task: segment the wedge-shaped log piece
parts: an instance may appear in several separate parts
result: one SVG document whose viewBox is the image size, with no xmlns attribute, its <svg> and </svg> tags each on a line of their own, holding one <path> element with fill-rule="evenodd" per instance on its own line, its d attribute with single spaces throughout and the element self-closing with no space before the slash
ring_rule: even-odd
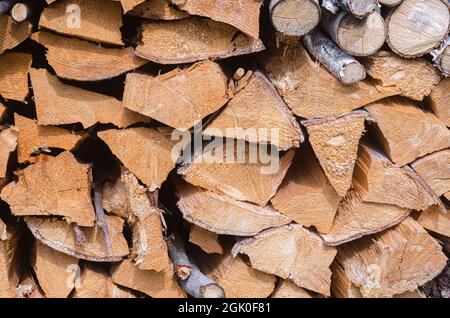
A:
<svg viewBox="0 0 450 318">
<path fill-rule="evenodd" d="M 277 49 L 271 49 L 260 56 L 259 60 L 269 78 L 275 85 L 277 89 L 289 107 L 297 116 L 309 119 L 341 115 L 386 97 L 399 94 L 398 89 L 389 87 L 385 88 L 372 82 L 369 78 L 349 86 L 341 83 L 324 68 L 320 66 L 311 59 L 299 42 L 295 45 L 282 45 Z"/>
<path fill-rule="evenodd" d="M 318 161 L 314 156 L 311 148 L 302 147 L 297 155 L 277 193 L 271 200 L 271 202 L 275 209 L 288 217 L 297 223 L 307 227 L 314 226 L 321 233 L 327 233 L 330 231 L 337 208 L 341 199 L 334 189 L 328 181 Z"/>
<path fill-rule="evenodd" d="M 252 238 L 242 240 L 233 247 L 233 255 L 237 255 L 238 253 L 245 254 L 249 257 L 252 267 L 267 273 L 274 274 L 285 279 L 290 279 L 299 286 L 324 295 L 330 295 L 331 271 L 329 267 L 333 261 L 336 254 L 336 248 L 325 246 L 319 236 L 297 224 L 291 224 L 284 226 L 267 230 Z"/>
<path fill-rule="evenodd" d="M 85 237 L 85 241 L 83 245 L 78 245 L 76 239 L 73 226 L 64 221 L 57 218 L 33 216 L 34 217 L 25 217 L 25 221 L 32 234 L 39 240 L 46 245 L 60 252 L 82 259 L 98 262 L 117 262 L 129 254 L 127 243 L 122 233 L 123 225 L 124 221 L 120 217 L 106 215 L 106 221 L 108 228 L 108 235 L 111 247 L 111 253 L 108 255 L 102 231 L 99 227 L 82 228 Z"/>
<path fill-rule="evenodd" d="M 400 167 L 394 164 L 381 152 L 370 146 L 365 145 L 361 145 L 355 170 L 353 186 L 359 193 L 363 201 L 377 203 L 392 204 L 406 209 L 423 210 L 432 205 L 439 204 L 437 197 L 409 167 Z"/>
<path fill-rule="evenodd" d="M 367 72 L 373 79 L 377 80 L 380 85 L 384 87 L 392 87 L 400 90 L 402 96 L 408 97 L 415 100 L 421 101 L 426 96 L 430 94 L 434 87 L 439 83 L 441 78 L 439 72 L 435 69 L 431 63 L 424 59 L 407 59 L 400 57 L 394 53 L 389 51 L 380 51 L 373 55 L 361 59 Z"/>
<path fill-rule="evenodd" d="M 81 269 L 81 274 L 79 280 L 75 286 L 75 291 L 73 294 L 72 298 L 137 298 L 131 291 L 113 283 L 112 279 L 107 270 L 99 264 L 93 263 L 84 263 Z"/>
<path fill-rule="evenodd" d="M 171 155 L 172 149 L 175 143 L 167 136 L 156 129 L 139 127 L 141 128 L 131 128 L 123 130 L 109 130 L 98 133 L 98 135 L 109 147 L 115 156 L 139 179 L 147 186 L 151 192 L 161 187 L 161 185 L 166 179 L 171 170 L 175 168 L 175 163 Z"/>
<path fill-rule="evenodd" d="M 219 194 L 193 186 L 183 181 L 176 182 L 178 192 L 179 200 L 177 205 L 183 213 L 183 217 L 190 222 L 215 233 L 228 235 L 245 236 L 252 236 L 268 228 L 275 227 L 289 223 L 290 219 L 268 207 L 263 207 L 253 204 L 235 200 L 225 195 Z"/>
<path fill-rule="evenodd" d="M 450 237 L 450 210 L 447 206 L 447 213 L 442 213 L 441 209 L 434 206 L 429 208 L 421 213 L 416 218 L 417 222 L 419 222 L 422 226 L 428 230 Z"/>
<path fill-rule="evenodd" d="M 8 203 L 13 214 L 18 216 L 35 215 L 55 215 L 62 216 L 66 219 L 68 223 L 74 222 L 81 226 L 94 226 L 95 214 L 91 199 L 92 172 L 90 164 L 80 164 L 70 152 L 65 152 L 46 162 L 40 162 L 30 166 L 19 172 L 18 182 L 14 181 L 3 188 L 0 195 L 2 199 Z"/>
<path fill-rule="evenodd" d="M 86 0 L 61 0 L 51 6 L 45 8 L 40 16 L 39 25 L 40 29 L 48 29 L 55 32 L 66 35 L 73 36 L 93 41 L 116 45 L 123 45 L 122 36 L 120 29 L 122 25 L 122 10 L 120 4 L 116 2 L 108 0 L 84 1 Z"/>
<path fill-rule="evenodd" d="M 195 225 L 191 225 L 189 236 L 189 242 L 200 247 L 203 251 L 209 254 L 224 254 L 224 248 L 220 245 L 218 234 L 207 230 L 199 226 Z"/>
<path fill-rule="evenodd" d="M 321 235 L 326 245 L 336 246 L 359 238 L 363 236 L 379 232 L 396 225 L 403 220 L 409 215 L 410 210 L 393 205 L 378 203 L 364 202 L 361 194 L 354 190 L 350 190 L 338 208 L 336 214 L 331 230 L 325 235 Z"/>
<path fill-rule="evenodd" d="M 16 128 L 12 127 L 4 130 L 0 131 L 0 178 L 5 178 L 7 173 L 7 169 L 8 163 L 11 153 L 15 151 L 17 144 L 17 140 L 18 132 Z"/>
<path fill-rule="evenodd" d="M 12 53 L 6 53 L 0 56 L 0 95 L 6 99 L 11 99 L 23 102 L 28 95 L 29 91 L 28 78 L 28 74 L 31 67 L 32 59 L 32 54 L 20 53 L 10 52 Z"/>
<path fill-rule="evenodd" d="M 365 107 L 377 124 L 377 131 L 380 136 L 379 140 L 385 152 L 393 162 L 399 165 L 404 165 L 413 162 L 415 159 L 446 148 L 450 147 L 450 132 L 440 120 L 436 116 L 431 113 L 426 112 L 416 106 L 416 104 L 405 99 L 386 99 Z"/>
<path fill-rule="evenodd" d="M 447 106 L 450 104 L 450 78 L 441 81 L 434 89 L 429 96 L 429 102 L 431 107 L 433 111 L 440 120 L 448 127 L 450 127 L 450 107 Z"/>
<path fill-rule="evenodd" d="M 340 247 L 337 256 L 338 261 L 351 281 L 359 290 L 364 297 L 388 297 L 415 289 L 437 276 L 446 267 L 447 259 L 440 246 L 418 223 L 411 218 L 407 218 L 397 226 L 381 233 L 345 244 Z"/>
<path fill-rule="evenodd" d="M 17 224 L 4 223 L 0 218 L 0 298 L 13 298 L 16 293 L 16 288 L 20 280 L 21 270 L 21 264 L 20 248 L 18 245 L 21 232 L 21 227 Z"/>
<path fill-rule="evenodd" d="M 213 20 L 229 24 L 255 39 L 259 39 L 259 26 L 260 8 L 264 0 L 251 0 L 249 1 L 233 0 L 224 1 L 220 0 L 211 0 L 206 2 L 201 0 L 171 0 L 171 3 L 178 6 L 178 8 L 192 15 L 202 16 L 211 18 Z"/>
<path fill-rule="evenodd" d="M 281 159 L 276 151 L 268 154 L 265 162 L 271 162 L 263 165 L 262 158 L 254 158 L 250 155 L 258 150 L 254 144 L 244 144 L 245 150 L 239 149 L 239 144 L 235 149 L 233 160 L 231 160 L 226 152 L 233 150 L 228 144 L 224 145 L 223 158 L 215 158 L 220 160 L 210 160 L 210 157 L 216 148 L 210 150 L 206 150 L 194 158 L 191 163 L 186 164 L 178 169 L 178 173 L 182 175 L 184 179 L 190 183 L 217 193 L 224 193 L 237 200 L 252 202 L 264 207 L 275 194 L 293 160 L 294 155 L 294 151 L 289 151 Z M 241 158 L 243 163 L 238 162 Z M 227 140 L 226 143 L 233 141 Z"/>
<path fill-rule="evenodd" d="M 44 126 L 38 125 L 36 121 L 16 114 L 14 114 L 15 126 L 18 131 L 17 147 L 19 164 L 27 162 L 33 163 L 37 161 L 38 157 L 37 155 L 44 149 L 57 148 L 67 150 L 71 150 L 76 148 L 78 142 L 82 141 L 82 136 L 73 133 L 67 130 L 58 127 L 50 126 Z"/>
<path fill-rule="evenodd" d="M 344 197 L 350 187 L 354 168 L 358 150 L 359 141 L 364 131 L 364 124 L 367 117 L 367 112 L 363 111 L 356 111 L 344 115 L 340 117 L 334 117 L 303 121 L 302 124 L 307 127 L 310 142 L 314 151 L 322 166 L 327 177 L 339 195 Z"/>
<path fill-rule="evenodd" d="M 119 178 L 114 182 L 107 182 L 104 184 L 102 196 L 103 198 L 103 208 L 109 213 L 116 215 L 125 219 L 129 219 L 131 215 L 131 210 L 129 201 L 127 191 L 125 187 L 125 183 Z"/>
<path fill-rule="evenodd" d="M 130 47 L 124 48 L 104 48 L 93 43 L 86 41 L 73 38 L 65 37 L 42 31 L 37 33 L 33 34 L 32 39 L 45 46 L 47 50 L 46 56 L 49 63 L 55 71 L 58 77 L 72 80 L 85 81 L 93 81 L 104 80 L 112 78 L 144 65 L 149 61 L 137 57 L 134 53 L 134 49 Z"/>
<path fill-rule="evenodd" d="M 313 298 L 309 292 L 302 288 L 298 286 L 293 282 L 290 280 L 280 279 L 272 295 L 271 294 L 271 298 Z"/>
<path fill-rule="evenodd" d="M 0 102 L 0 121 L 3 121 L 7 114 L 7 107 L 3 104 Z"/>
<path fill-rule="evenodd" d="M 190 67 L 182 70 L 177 69 L 165 74 L 155 77 L 138 73 L 129 73 L 127 76 L 123 100 L 124 107 L 144 115 L 155 119 L 170 126 L 181 130 L 190 128 L 207 116 L 216 111 L 226 103 L 228 99 L 227 92 L 227 78 L 218 64 L 210 61 L 206 61 L 197 63 Z"/>
<path fill-rule="evenodd" d="M 121 102 L 112 97 L 100 94 L 62 83 L 55 77 L 51 75 L 44 69 L 32 69 L 30 73 L 35 98 L 38 123 L 42 125 L 58 125 L 80 123 L 86 128 L 90 127 L 98 122 L 106 124 L 111 123 L 120 128 L 129 126 L 135 123 L 140 122 L 149 121 L 149 118 L 133 112 L 123 107 Z"/>
<path fill-rule="evenodd" d="M 3 30 L 0 34 L 0 54 L 4 53 L 7 50 L 14 48 L 24 41 L 31 35 L 32 31 L 32 24 L 28 21 L 24 21 L 19 23 L 15 23 L 12 18 L 8 15 L 0 15 L 0 30 Z"/>
<path fill-rule="evenodd" d="M 446 149 L 441 151 L 431 154 L 415 161 L 411 166 L 419 175 L 431 188 L 435 192 L 437 196 L 441 196 L 450 191 L 450 149 Z"/>
<path fill-rule="evenodd" d="M 171 5 L 170 0 L 149 0 L 139 4 L 129 11 L 125 13 L 129 15 L 138 16 L 144 18 L 158 20 L 176 20 L 185 18 L 190 16 L 187 13 L 182 11 Z"/>
<path fill-rule="evenodd" d="M 170 64 L 189 63 L 201 60 L 210 59 L 219 59 L 258 52 L 265 48 L 262 42 L 258 39 L 253 39 L 241 33 L 232 26 L 205 18 L 195 17 L 185 19 L 161 22 L 148 22 L 143 24 L 141 28 L 141 42 L 136 49 L 136 54 L 141 57 L 162 64 Z"/>
<path fill-rule="evenodd" d="M 249 142 L 275 145 L 279 150 L 285 150 L 294 147 L 299 147 L 304 138 L 299 125 L 296 119 L 282 99 L 278 94 L 272 83 L 260 72 L 255 72 L 245 87 L 237 93 L 235 97 L 230 101 L 226 107 L 208 126 L 204 131 L 205 135 L 223 136 L 229 138 L 234 138 L 243 139 Z"/>
<path fill-rule="evenodd" d="M 122 3 L 123 11 L 126 13 L 131 10 L 138 5 L 146 1 L 147 0 L 114 0 L 116 1 L 120 1 L 121 5 Z M 152 0 L 151 0 L 149 1 L 146 2 L 153 2 Z"/>
<path fill-rule="evenodd" d="M 112 279 L 114 283 L 144 293 L 153 298 L 185 298 L 186 295 L 176 282 L 173 269 L 160 272 L 140 270 L 136 265 L 135 267 L 130 260 L 124 260 L 112 270 Z"/>
<path fill-rule="evenodd" d="M 36 239 L 33 254 L 33 260 L 32 265 L 40 287 L 45 294 L 45 298 L 67 298 L 75 286 L 75 280 L 77 279 L 78 259 L 69 255 L 59 252 L 37 240 Z"/>
</svg>

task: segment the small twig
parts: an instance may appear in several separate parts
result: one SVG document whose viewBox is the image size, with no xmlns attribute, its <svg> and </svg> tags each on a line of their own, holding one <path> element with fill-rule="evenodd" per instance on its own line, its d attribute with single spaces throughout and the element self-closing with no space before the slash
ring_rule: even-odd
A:
<svg viewBox="0 0 450 318">
<path fill-rule="evenodd" d="M 95 183 L 94 188 L 94 203 L 96 216 L 96 220 L 97 226 L 98 226 L 102 229 L 105 243 L 108 257 L 110 254 L 111 256 L 111 249 L 108 232 L 108 228 L 107 226 L 105 214 L 103 208 L 103 196 L 102 194 L 103 188 L 102 184 L 98 183 Z"/>
<path fill-rule="evenodd" d="M 74 223 L 73 228 L 75 235 L 76 243 L 78 246 L 82 246 L 86 243 L 86 239 L 83 231 L 79 225 L 75 224 Z"/>
<path fill-rule="evenodd" d="M 168 247 L 170 256 L 174 265 L 176 275 L 177 275 L 180 287 L 193 297 L 198 298 L 225 298 L 225 291 L 213 280 L 203 274 L 195 263 L 190 260 L 186 253 L 184 244 L 179 237 L 173 234 L 168 239 Z"/>
</svg>

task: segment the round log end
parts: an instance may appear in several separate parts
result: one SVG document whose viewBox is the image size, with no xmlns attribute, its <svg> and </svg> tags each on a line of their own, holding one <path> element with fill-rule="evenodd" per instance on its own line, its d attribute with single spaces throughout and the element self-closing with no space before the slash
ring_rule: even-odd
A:
<svg viewBox="0 0 450 318">
<path fill-rule="evenodd" d="M 364 68 L 360 63 L 356 62 L 352 62 L 348 64 L 347 64 L 342 68 L 342 72 L 341 77 L 343 83 L 347 85 L 353 84 L 362 80 L 366 77 L 366 73 Z"/>
<path fill-rule="evenodd" d="M 212 283 L 205 286 L 202 286 L 200 292 L 202 298 L 223 298 L 225 297 L 225 293 L 222 287 L 215 283 Z"/>
</svg>

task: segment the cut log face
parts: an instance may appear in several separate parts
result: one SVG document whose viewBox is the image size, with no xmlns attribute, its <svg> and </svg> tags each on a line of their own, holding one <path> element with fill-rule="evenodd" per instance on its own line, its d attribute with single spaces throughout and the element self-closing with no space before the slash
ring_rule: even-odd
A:
<svg viewBox="0 0 450 318">
<path fill-rule="evenodd" d="M 396 294 L 400 294 L 406 291 L 413 290 L 437 276 L 446 266 L 447 259 L 440 246 L 418 223 L 411 218 L 407 218 L 402 223 L 391 229 L 373 236 L 360 239 L 341 246 L 337 255 L 337 259 L 345 272 L 364 297 L 391 297 Z"/>
<path fill-rule="evenodd" d="M 174 160 L 171 156 L 172 149 L 175 143 L 167 136 L 156 129 L 139 127 L 141 128 L 131 128 L 123 130 L 111 130 L 99 132 L 98 135 L 109 147 L 115 156 L 139 179 L 149 188 L 149 191 L 153 191 L 161 187 L 161 185 L 166 179 L 171 170 L 175 168 L 175 164 Z"/>
<path fill-rule="evenodd" d="M 363 236 L 379 232 L 396 225 L 403 220 L 409 215 L 410 210 L 393 205 L 367 202 L 363 202 L 363 196 L 356 191 L 350 190 L 337 210 L 333 224 L 330 231 L 325 235 L 321 235 L 322 239 L 324 240 L 325 244 L 333 246 L 340 245 L 359 238 Z"/>
<path fill-rule="evenodd" d="M 415 218 L 422 226 L 428 230 L 441 234 L 445 236 L 450 237 L 450 209 L 447 207 L 446 213 L 443 213 L 440 208 L 436 207 L 437 206 L 433 206 L 419 214 Z"/>
<path fill-rule="evenodd" d="M 336 248 L 325 246 L 319 236 L 305 229 L 301 226 L 296 224 L 291 224 L 284 226 L 267 230 L 252 238 L 246 239 L 236 244 L 233 248 L 233 256 L 239 253 L 248 255 L 252 266 L 253 267 L 264 272 L 277 275 L 285 279 L 290 279 L 299 286 L 324 295 L 330 295 L 331 271 L 329 268 L 336 254 Z"/>
<path fill-rule="evenodd" d="M 75 286 L 78 272 L 78 259 L 63 253 L 57 251 L 47 246 L 40 241 L 36 241 L 34 249 L 33 262 L 33 268 L 40 287 L 42 288 L 46 298 L 67 298 Z"/>
<path fill-rule="evenodd" d="M 149 1 L 139 1 L 144 3 L 139 4 L 131 10 L 125 13 L 129 15 L 138 16 L 144 18 L 158 20 L 176 20 L 186 18 L 190 15 L 172 6 L 170 0 L 151 0 Z"/>
<path fill-rule="evenodd" d="M 91 166 L 87 164 L 80 164 L 70 152 L 65 152 L 46 162 L 40 162 L 33 165 L 29 166 L 19 173 L 19 178 L 17 182 L 12 182 L 3 188 L 0 195 L 2 199 L 10 205 L 12 213 L 17 216 L 36 215 L 55 215 L 64 216 L 68 223 L 74 222 L 81 226 L 94 226 L 95 214 L 91 199 L 91 187 L 92 177 Z"/>
<path fill-rule="evenodd" d="M 42 149 L 59 148 L 59 149 L 70 150 L 74 149 L 82 137 L 64 129 L 51 126 L 44 126 L 38 125 L 36 121 L 16 114 L 14 115 L 15 127 L 19 130 L 17 143 L 18 159 L 19 163 L 23 163 L 27 162 L 34 163 L 38 160 L 38 156 L 34 155 Z"/>
<path fill-rule="evenodd" d="M 104 48 L 93 43 L 86 41 L 73 38 L 65 37 L 42 31 L 33 34 L 32 39 L 45 46 L 47 50 L 46 56 L 49 63 L 55 71 L 58 77 L 72 80 L 83 81 L 93 81 L 104 80 L 112 78 L 142 66 L 149 62 L 134 55 L 134 49 L 130 47 L 124 48 Z"/>
<path fill-rule="evenodd" d="M 440 120 L 448 127 L 450 127 L 450 107 L 447 106 L 450 104 L 450 77 L 449 79 L 445 79 L 440 82 L 438 86 L 434 88 L 429 97 L 430 105 L 433 111 Z"/>
<path fill-rule="evenodd" d="M 364 131 L 364 124 L 368 114 L 364 111 L 356 111 L 344 115 L 340 117 L 334 117 L 304 121 L 302 123 L 307 129 L 309 136 L 309 140 L 316 155 L 319 160 L 324 171 L 330 182 L 336 190 L 339 195 L 344 197 L 350 187 L 360 139 Z"/>
<path fill-rule="evenodd" d="M 57 78 L 51 75 L 44 69 L 32 69 L 30 73 L 36 104 L 36 108 L 38 123 L 42 125 L 56 125 L 71 124 L 80 122 L 84 128 L 90 127 L 98 122 L 106 124 L 111 123 L 120 128 L 129 126 L 135 123 L 149 121 L 147 117 L 141 115 L 133 112 L 123 107 L 121 102 L 112 97 L 93 92 L 59 82 Z"/>
<path fill-rule="evenodd" d="M 262 163 L 261 158 L 256 158 L 255 163 L 250 162 L 250 144 L 245 144 L 245 152 L 235 151 L 234 162 L 226 160 L 227 154 L 223 151 L 224 158 L 219 162 L 210 162 L 209 157 L 214 149 L 202 153 L 195 157 L 192 163 L 186 164 L 178 169 L 178 173 L 182 175 L 185 180 L 192 184 L 214 192 L 225 194 L 237 200 L 255 203 L 264 207 L 275 194 L 293 160 L 294 155 L 294 151 L 290 151 L 280 158 L 278 153 L 271 153 L 268 157 L 272 163 L 279 161 L 278 167 L 269 168 L 271 173 L 265 173 L 264 168 L 269 166 Z M 244 163 L 237 163 L 236 158 L 244 157 Z"/>
<path fill-rule="evenodd" d="M 363 298 L 363 296 L 359 290 L 352 282 L 347 274 L 341 264 L 335 260 L 331 266 L 332 274 L 332 278 L 331 291 L 333 296 L 337 298 Z"/>
<path fill-rule="evenodd" d="M 447 34 L 449 29 L 450 19 L 450 14 L 447 1 L 441 0 L 405 0 L 392 11 L 387 20 L 388 32 L 387 42 L 393 51 L 399 55 L 410 58 L 421 56 L 429 52 L 442 41 Z"/>
<path fill-rule="evenodd" d="M 4 30 L 0 34 L 0 54 L 4 53 L 5 51 L 13 48 L 17 46 L 24 41 L 31 35 L 32 31 L 32 24 L 27 21 L 17 23 L 8 15 L 0 15 L 0 30 Z"/>
<path fill-rule="evenodd" d="M 219 242 L 218 234 L 207 230 L 199 226 L 191 225 L 189 236 L 189 242 L 200 247 L 203 251 L 209 254 L 224 254 L 224 249 Z"/>
<path fill-rule="evenodd" d="M 258 52 L 265 48 L 262 42 L 258 39 L 253 39 L 241 33 L 236 29 L 229 25 L 204 18 L 196 17 L 172 21 L 144 23 L 141 28 L 141 34 L 142 40 L 136 49 L 136 55 L 160 64 L 170 64 L 189 63 L 201 60 L 210 59 L 221 59 L 234 56 Z"/>
<path fill-rule="evenodd" d="M 434 153 L 422 158 L 415 161 L 411 166 L 419 175 L 430 187 L 436 194 L 438 197 L 450 191 L 450 149 L 446 149 L 441 151 Z"/>
<path fill-rule="evenodd" d="M 13 127 L 0 131 L 0 178 L 5 178 L 7 173 L 7 169 L 8 163 L 11 153 L 15 151 L 17 144 L 17 140 L 18 132 L 16 128 Z"/>
<path fill-rule="evenodd" d="M 7 225 L 0 220 L 0 298 L 13 298 L 16 292 L 16 288 L 20 280 L 21 269 L 21 265 L 19 253 L 19 248 L 18 244 L 21 231 L 19 226 L 15 224 Z"/>
<path fill-rule="evenodd" d="M 414 60 L 402 58 L 391 52 L 387 51 L 381 51 L 371 56 L 363 58 L 362 61 L 369 75 L 380 83 L 383 87 L 393 87 L 401 91 L 401 95 L 419 101 L 423 100 L 425 96 L 429 95 L 435 86 L 439 83 L 441 78 L 439 72 L 433 67 L 431 63 L 423 59 L 414 59 Z"/>
<path fill-rule="evenodd" d="M 108 0 L 85 1 L 83 0 L 62 0 L 51 6 L 45 8 L 42 13 L 39 22 L 39 29 L 48 29 L 55 32 L 66 35 L 73 36 L 97 42 L 116 45 L 123 45 L 121 32 L 120 29 L 122 25 L 122 10 L 120 4 L 116 2 Z"/>
<path fill-rule="evenodd" d="M 392 163 L 384 154 L 369 146 L 361 145 L 355 170 L 353 186 L 359 193 L 364 201 L 377 203 L 392 204 L 407 209 L 424 210 L 430 206 L 438 203 L 436 195 L 430 190 L 426 188 L 414 172 L 408 167 L 400 167 Z"/>
<path fill-rule="evenodd" d="M 216 0 L 211 0 L 206 2 L 201 0 L 171 0 L 171 3 L 178 6 L 178 8 L 192 15 L 202 16 L 211 18 L 213 20 L 225 23 L 233 26 L 248 35 L 256 39 L 259 39 L 259 26 L 260 8 L 264 0 L 253 0 L 249 1 L 231 0 L 226 1 Z"/>
<path fill-rule="evenodd" d="M 17 53 L 5 53 L 0 56 L 0 95 L 6 99 L 11 99 L 19 101 L 24 101 L 28 95 L 29 91 L 28 78 L 28 74 L 31 67 L 32 59 L 32 55 L 24 53 Z"/>
<path fill-rule="evenodd" d="M 299 151 L 296 157 L 277 193 L 271 200 L 271 202 L 275 209 L 288 217 L 297 223 L 307 227 L 313 226 L 321 233 L 327 233 L 330 231 L 337 208 L 341 199 L 334 189 L 328 181 L 318 161 L 315 157 L 311 149 L 307 150 L 304 148 Z"/>
<path fill-rule="evenodd" d="M 434 115 L 426 112 L 417 107 L 415 103 L 404 99 L 386 99 L 365 107 L 377 124 L 378 131 L 383 149 L 392 161 L 401 166 L 407 164 L 424 155 L 441 150 L 450 146 L 450 132 L 440 120 Z M 401 129 L 398 128 L 401 122 Z"/>
<path fill-rule="evenodd" d="M 32 216 L 34 217 L 25 217 L 25 221 L 32 234 L 40 241 L 46 245 L 60 252 L 82 259 L 98 262 L 116 262 L 121 260 L 129 254 L 128 245 L 122 233 L 123 225 L 124 221 L 120 218 L 115 216 L 106 216 L 106 221 L 108 228 L 108 235 L 111 247 L 111 253 L 108 254 L 101 229 L 97 226 L 88 228 L 83 228 L 83 232 L 85 236 L 85 243 L 78 246 L 72 225 L 62 220 L 55 218 Z"/>
<path fill-rule="evenodd" d="M 243 89 L 239 91 L 226 107 L 207 127 L 204 131 L 204 135 L 223 136 L 229 138 L 243 139 L 249 142 L 275 145 L 279 150 L 286 150 L 293 147 L 299 147 L 300 143 L 304 141 L 304 136 L 296 119 L 282 99 L 278 94 L 272 83 L 260 72 L 255 72 Z M 250 132 L 245 134 L 241 133 L 243 129 Z M 265 130 L 268 133 L 262 134 L 258 133 Z M 277 138 L 272 138 L 275 131 Z"/>
<path fill-rule="evenodd" d="M 153 298 L 185 298 L 186 295 L 177 283 L 172 269 L 161 272 L 140 270 L 136 265 L 135 267 L 130 260 L 124 260 L 112 270 L 112 279 L 114 283 L 144 293 Z"/>
<path fill-rule="evenodd" d="M 254 235 L 265 229 L 290 223 L 289 218 L 275 211 L 269 207 L 262 207 L 252 204 L 235 200 L 225 195 L 215 193 L 190 185 L 182 180 L 176 183 L 179 199 L 178 206 L 186 220 L 212 232 L 225 235 L 248 236 Z"/>
<path fill-rule="evenodd" d="M 386 97 L 399 94 L 398 90 L 394 88 L 385 88 L 375 84 L 369 79 L 354 84 L 350 86 L 344 85 L 332 75 L 312 60 L 300 44 L 292 46 L 282 46 L 275 50 L 269 50 L 259 59 L 269 78 L 274 84 L 288 106 L 297 116 L 309 119 L 341 115 Z"/>
<path fill-rule="evenodd" d="M 177 69 L 171 72 L 155 77 L 138 73 L 129 73 L 127 76 L 123 101 L 124 106 L 129 109 L 157 120 L 172 127 L 182 130 L 188 129 L 192 127 L 207 116 L 215 112 L 224 105 L 228 101 L 227 90 L 227 78 L 218 64 L 210 61 L 206 61 L 197 63 L 190 67 L 183 70 Z"/>
<path fill-rule="evenodd" d="M 309 298 L 313 298 L 306 290 L 298 286 L 293 282 L 290 280 L 281 279 L 278 283 L 275 289 L 275 290 L 271 296 L 271 298 L 302 298 L 300 299 Z"/>
<path fill-rule="evenodd" d="M 131 10 L 138 5 L 139 5 L 144 2 L 147 0 L 114 0 L 116 1 L 120 1 L 122 5 L 123 9 L 124 12 L 126 13 Z M 148 2 L 152 2 L 152 0 L 151 1 L 147 1 Z"/>
</svg>

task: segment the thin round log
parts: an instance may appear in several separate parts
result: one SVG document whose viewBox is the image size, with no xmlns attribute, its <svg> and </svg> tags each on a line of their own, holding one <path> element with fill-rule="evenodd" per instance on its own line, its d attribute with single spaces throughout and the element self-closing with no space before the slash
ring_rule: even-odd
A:
<svg viewBox="0 0 450 318">
<path fill-rule="evenodd" d="M 344 10 L 358 18 L 362 18 L 374 11 L 377 5 L 377 0 L 338 0 L 334 1 L 337 2 Z"/>
<path fill-rule="evenodd" d="M 323 8 L 327 11 L 335 15 L 336 14 L 340 11 L 340 7 L 337 4 L 335 0 L 322 0 L 321 4 L 322 8 Z"/>
<path fill-rule="evenodd" d="M 2 0 L 4 1 L 0 1 L 0 14 L 3 14 L 9 11 L 14 5 L 18 0 Z"/>
<path fill-rule="evenodd" d="M 27 3 L 17 3 L 12 7 L 11 12 L 11 17 L 17 22 L 21 22 L 26 20 L 30 17 L 32 16 L 34 11 L 32 6 L 31 6 Z"/>
<path fill-rule="evenodd" d="M 446 36 L 448 37 L 443 41 L 439 47 L 431 52 L 431 54 L 433 58 L 433 62 L 435 67 L 442 72 L 442 74 L 446 77 L 450 76 L 450 36 Z"/>
</svg>

